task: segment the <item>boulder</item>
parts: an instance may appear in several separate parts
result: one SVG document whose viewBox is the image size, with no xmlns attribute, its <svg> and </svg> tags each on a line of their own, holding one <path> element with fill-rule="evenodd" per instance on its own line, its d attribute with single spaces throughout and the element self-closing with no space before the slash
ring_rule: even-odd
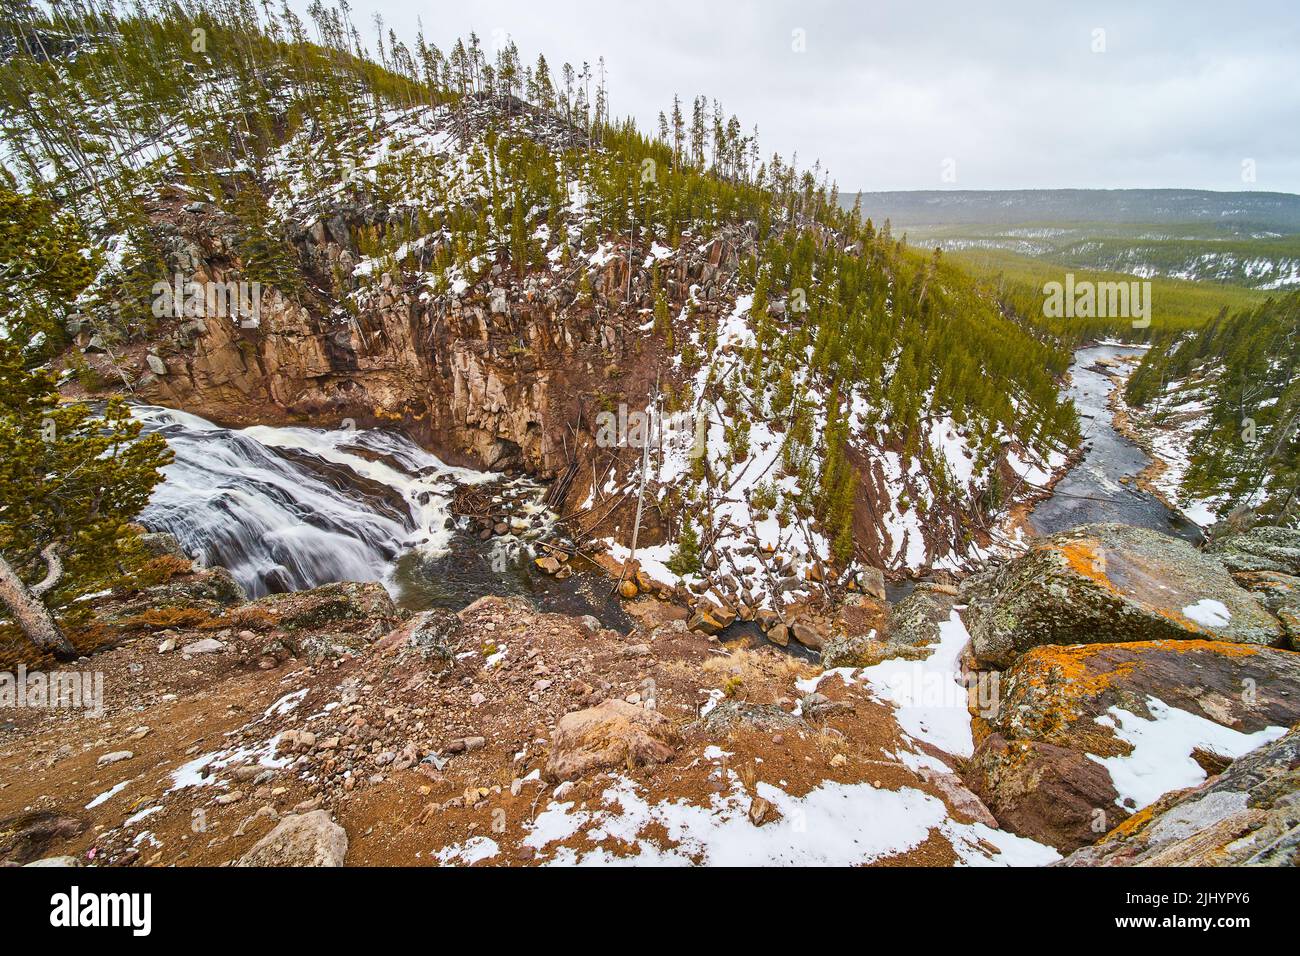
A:
<svg viewBox="0 0 1300 956">
<path fill-rule="evenodd" d="M 261 608 L 273 613 L 279 625 L 287 630 L 320 628 L 329 625 L 339 630 L 351 625 L 368 627 L 377 622 L 394 623 L 401 615 L 384 586 L 377 582 L 344 581 L 302 591 L 268 595 L 248 604 L 252 608 Z"/>
<path fill-rule="evenodd" d="M 889 643 L 921 647 L 934 643 L 939 638 L 939 626 L 950 619 L 957 598 L 946 590 L 941 591 L 921 583 L 913 592 L 893 607 L 889 617 L 888 626 L 883 632 Z"/>
<path fill-rule="evenodd" d="M 207 654 L 218 653 L 224 650 L 226 646 L 223 642 L 213 638 L 204 638 L 187 645 L 182 648 L 182 653 L 186 655 L 203 655 Z"/>
<path fill-rule="evenodd" d="M 567 714 L 560 719 L 552 736 L 550 756 L 545 768 L 546 779 L 553 781 L 574 779 L 596 770 L 665 762 L 671 759 L 679 737 L 671 721 L 658 711 L 650 710 L 611 698 L 594 707 Z"/>
<path fill-rule="evenodd" d="M 735 610 L 713 604 L 707 601 L 702 601 L 688 620 L 687 625 L 688 629 L 711 635 L 717 634 L 733 623 L 737 616 Z"/>
<path fill-rule="evenodd" d="M 795 730 L 805 726 L 802 717 L 796 717 L 774 704 L 761 704 L 729 699 L 720 702 L 711 711 L 692 726 L 701 729 L 712 738 L 725 737 L 743 725 L 767 732 L 777 732 Z"/>
<path fill-rule="evenodd" d="M 1187 727 L 1199 718 L 1247 735 L 1300 722 L 1300 656 L 1285 650 L 1197 640 L 1166 641 L 1038 647 L 1023 655 L 1012 669 L 990 676 L 999 682 L 997 711 L 973 722 L 978 745 L 965 770 L 966 781 L 1004 827 L 1068 852 L 1091 842 L 1141 808 L 1134 800 L 1123 800 L 1104 759 L 1133 755 L 1133 745 L 1116 731 L 1117 721 L 1126 726 L 1167 718 L 1175 709 Z M 1236 754 L 1191 749 L 1186 752 L 1161 754 L 1192 770 L 1221 765 Z"/>
<path fill-rule="evenodd" d="M 1078 849 L 1056 865 L 1071 866 L 1300 866 L 1300 726 L 1281 738 L 1237 759 L 1221 774 L 1196 787 L 1170 794 L 1115 828 L 1094 845 Z"/>
<path fill-rule="evenodd" d="M 819 627 L 809 619 L 801 619 L 793 622 L 789 629 L 790 635 L 801 644 L 811 650 L 820 651 L 823 647 L 825 638 Z"/>
<path fill-rule="evenodd" d="M 1300 577 L 1273 571 L 1259 571 L 1233 572 L 1232 576 L 1237 583 L 1254 594 L 1256 598 L 1266 609 L 1275 614 L 1286 606 L 1300 607 Z"/>
<path fill-rule="evenodd" d="M 303 814 L 287 815 L 264 837 L 239 859 L 237 865 L 241 867 L 265 866 L 270 867 L 335 867 L 343 865 L 348 847 L 348 838 L 345 830 L 331 819 L 327 811 L 318 809 Z"/>
<path fill-rule="evenodd" d="M 82 833 L 87 827 L 87 822 L 78 818 L 49 811 L 26 811 L 21 814 L 0 819 L 0 866 L 23 864 L 48 856 L 56 846 Z"/>
<path fill-rule="evenodd" d="M 1270 571 L 1300 577 L 1300 530 L 1275 527 L 1257 527 L 1247 531 L 1216 540 L 1208 548 L 1226 568 L 1233 572 Z"/>
<path fill-rule="evenodd" d="M 1282 625 L 1230 577 L 1222 564 L 1183 541 L 1148 530 L 1119 524 L 1091 524 L 1035 542 L 1029 552 L 1007 563 L 973 597 L 964 618 L 971 635 L 974 658 L 984 667 L 1009 667 L 1019 655 L 1038 645 L 1178 639 L 1203 639 L 1269 646 L 1286 642 Z"/>
<path fill-rule="evenodd" d="M 1116 819 L 1108 816 L 1119 795 L 1105 766 L 1091 759 L 1085 752 L 1036 740 L 1010 740 L 996 732 L 984 739 L 966 765 L 964 779 L 1002 827 L 1067 852 L 1094 840 Z"/>
<path fill-rule="evenodd" d="M 882 602 L 886 600 L 885 579 L 881 569 L 869 566 L 858 575 L 857 582 L 865 594 Z"/>
<path fill-rule="evenodd" d="M 210 600 L 225 604 L 239 603 L 248 599 L 242 587 L 228 570 L 222 567 L 212 567 L 204 571 L 191 582 L 175 583 L 169 587 L 182 590 L 192 599 Z"/>
<path fill-rule="evenodd" d="M 869 667 L 889 659 L 901 658 L 909 660 L 925 660 L 932 652 L 930 648 L 875 639 L 875 631 L 865 635 L 833 636 L 822 647 L 821 660 L 823 668 L 848 667 Z"/>
<path fill-rule="evenodd" d="M 139 535 L 139 541 L 147 553 L 152 557 L 170 556 L 188 560 L 190 556 L 185 554 L 178 540 L 174 534 L 167 532 L 147 532 Z"/>
<path fill-rule="evenodd" d="M 1268 570 L 1254 571 L 1235 571 L 1232 576 L 1240 585 L 1253 593 L 1263 606 L 1279 620 L 1285 631 L 1290 649 L 1300 651 L 1300 577 Z"/>
</svg>

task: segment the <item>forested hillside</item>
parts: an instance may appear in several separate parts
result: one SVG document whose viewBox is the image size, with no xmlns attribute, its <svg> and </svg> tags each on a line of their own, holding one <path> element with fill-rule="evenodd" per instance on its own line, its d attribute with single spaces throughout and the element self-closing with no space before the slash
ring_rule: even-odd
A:
<svg viewBox="0 0 1300 956">
<path fill-rule="evenodd" d="M 1246 508 L 1274 522 L 1294 524 L 1300 511 L 1296 498 L 1300 485 L 1300 442 L 1296 433 L 1300 418 L 1300 391 L 1295 380 L 1300 358 L 1300 293 L 1294 293 L 1230 315 L 1226 311 L 1200 330 L 1175 337 L 1152 349 L 1126 387 L 1126 400 L 1147 414 L 1154 425 L 1167 428 L 1165 456 L 1180 465 L 1170 477 L 1173 487 L 1188 497 L 1208 501 L 1221 518 Z"/>
<path fill-rule="evenodd" d="M 511 42 L 489 56 L 476 36 L 445 50 L 380 29 L 372 50 L 344 6 L 314 6 L 310 22 L 244 1 L 165 6 L 155 15 L 116 15 L 94 5 L 55 3 L 53 19 L 29 10 L 7 16 L 2 102 L 7 188 L 57 204 L 81 232 L 96 277 L 59 322 L 10 330 L 29 363 L 51 362 L 92 389 L 117 388 L 218 416 L 232 388 L 242 389 L 240 415 L 255 411 L 253 377 L 268 376 L 268 409 L 317 421 L 355 413 L 364 392 L 338 387 L 309 404 L 292 396 L 283 348 L 309 330 L 325 339 L 329 377 L 365 373 L 377 347 L 428 361 L 454 394 L 492 388 L 500 376 L 529 389 L 559 369 L 591 369 L 562 427 L 541 412 L 501 433 L 509 408 L 445 427 L 408 392 L 390 408 L 361 407 L 371 420 L 407 421 L 435 446 L 487 464 L 509 460 L 549 477 L 573 471 L 570 506 L 592 515 L 608 496 L 642 498 L 640 456 L 615 450 L 601 477 L 591 468 L 593 422 L 603 409 L 660 407 L 665 434 L 700 432 L 709 452 L 691 460 L 657 445 L 646 497 L 658 502 L 644 560 L 694 582 L 725 552 L 761 543 L 847 568 L 858 558 L 892 569 L 950 566 L 988 541 L 988 519 L 1020 485 L 1027 465 L 1057 467 L 1078 436 L 1073 409 L 1056 392 L 1069 357 L 1050 330 L 1019 320 L 940 254 L 910 250 L 891 230 L 841 205 L 830 177 L 761 152 L 757 135 L 714 101 L 673 99 L 650 133 L 611 115 L 600 68 L 525 61 Z M 262 325 L 219 333 L 157 307 L 156 284 L 177 274 L 261 283 Z M 467 314 L 481 343 L 441 339 Z M 625 546 L 631 521 L 588 531 Z M 210 371 L 220 354 L 243 355 L 238 375 Z"/>
</svg>

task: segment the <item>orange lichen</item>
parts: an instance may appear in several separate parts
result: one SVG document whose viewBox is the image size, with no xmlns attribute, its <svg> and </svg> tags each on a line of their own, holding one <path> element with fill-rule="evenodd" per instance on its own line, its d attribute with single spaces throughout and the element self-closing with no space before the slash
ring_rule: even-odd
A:
<svg viewBox="0 0 1300 956">
<path fill-rule="evenodd" d="M 1042 691 L 1033 707 L 1021 713 L 1019 719 L 1041 738 L 1050 740 L 1053 733 L 1071 727 L 1087 708 L 1086 702 L 1097 698 L 1115 683 L 1131 674 L 1142 664 L 1142 651 L 1198 651 L 1214 653 L 1226 657 L 1244 657 L 1258 653 L 1259 648 L 1254 646 L 1190 639 L 1077 645 L 1044 645 L 1031 649 L 1022 656 L 1009 674 L 1014 683 Z M 1088 750 L 1108 756 L 1116 747 L 1105 739 L 1096 739 L 1088 741 Z M 1104 653 L 1118 650 L 1132 654 L 1131 659 L 1119 661 L 1096 659 Z M 1076 728 L 1070 733 L 1086 738 L 1093 736 Z"/>
<path fill-rule="evenodd" d="M 1114 586 L 1105 574 L 1105 555 L 1099 552 L 1100 542 L 1090 538 L 1047 545 L 1051 550 L 1055 550 L 1065 558 L 1069 566 L 1082 575 L 1100 584 L 1110 590 L 1115 590 Z"/>
<path fill-rule="evenodd" d="M 1105 648 L 1132 645 L 1091 644 L 1087 645 L 1042 645 L 1027 652 L 1016 666 L 1015 673 L 1018 680 L 1024 680 L 1032 686 L 1041 687 L 1048 684 L 1063 683 L 1068 686 L 1071 697 L 1093 696 L 1102 692 L 1117 678 L 1127 675 L 1136 665 L 1137 661 L 1128 661 L 1116 667 L 1093 673 L 1087 665 L 1088 660 Z"/>
<path fill-rule="evenodd" d="M 1134 834 L 1146 824 L 1152 817 L 1156 804 L 1152 804 L 1139 810 L 1105 834 L 1097 843 L 1101 844 L 1124 839 Z"/>
</svg>

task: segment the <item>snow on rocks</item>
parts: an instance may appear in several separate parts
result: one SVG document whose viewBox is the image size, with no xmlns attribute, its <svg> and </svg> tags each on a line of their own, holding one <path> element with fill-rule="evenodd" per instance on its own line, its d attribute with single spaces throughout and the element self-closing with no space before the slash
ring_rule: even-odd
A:
<svg viewBox="0 0 1300 956">
<path fill-rule="evenodd" d="M 1245 733 L 1169 705 L 1151 695 L 1145 702 L 1149 717 L 1143 717 L 1113 706 L 1095 722 L 1113 729 L 1117 737 L 1127 742 L 1132 748 L 1128 754 L 1106 757 L 1088 756 L 1108 769 L 1117 791 L 1116 803 L 1131 811 L 1145 807 L 1167 792 L 1193 786 L 1207 778 L 1206 769 L 1192 757 L 1196 750 L 1206 750 L 1230 761 L 1285 735 L 1287 727 L 1269 726 L 1253 733 Z"/>
</svg>

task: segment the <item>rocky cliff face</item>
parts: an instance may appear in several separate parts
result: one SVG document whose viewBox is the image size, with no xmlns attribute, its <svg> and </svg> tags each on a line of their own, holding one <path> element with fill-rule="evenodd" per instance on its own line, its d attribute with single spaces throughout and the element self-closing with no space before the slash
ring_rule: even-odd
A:
<svg viewBox="0 0 1300 956">
<path fill-rule="evenodd" d="M 497 266 L 486 291 L 433 295 L 385 273 L 368 289 L 356 313 L 333 307 L 325 294 L 308 292 L 295 301 L 277 290 L 264 289 L 255 328 L 231 316 L 166 318 L 152 350 L 166 370 L 142 359 L 138 397 L 233 425 L 267 422 L 329 424 L 351 419 L 359 426 L 399 424 L 448 460 L 494 469 L 520 469 L 544 477 L 554 477 L 590 446 L 590 422 L 603 402 L 623 400 L 641 405 L 658 356 L 649 337 L 638 328 L 641 311 L 651 308 L 649 268 L 636 268 L 629 285 L 627 258 L 615 256 L 602 265 L 576 268 L 558 281 L 547 275 L 520 278 Z M 200 203 L 179 214 L 160 205 L 156 224 L 168 233 L 169 263 L 185 282 L 230 283 L 243 273 L 228 252 L 233 222 Z M 360 258 L 354 233 L 373 224 L 377 211 L 345 205 L 292 237 L 311 277 L 352 272 Z M 718 312 L 714 289 L 721 271 L 734 271 L 737 261 L 735 242 L 719 238 L 659 266 L 660 282 L 678 308 L 690 288 L 704 317 Z M 589 299 L 578 290 L 583 270 L 591 287 Z"/>
</svg>

